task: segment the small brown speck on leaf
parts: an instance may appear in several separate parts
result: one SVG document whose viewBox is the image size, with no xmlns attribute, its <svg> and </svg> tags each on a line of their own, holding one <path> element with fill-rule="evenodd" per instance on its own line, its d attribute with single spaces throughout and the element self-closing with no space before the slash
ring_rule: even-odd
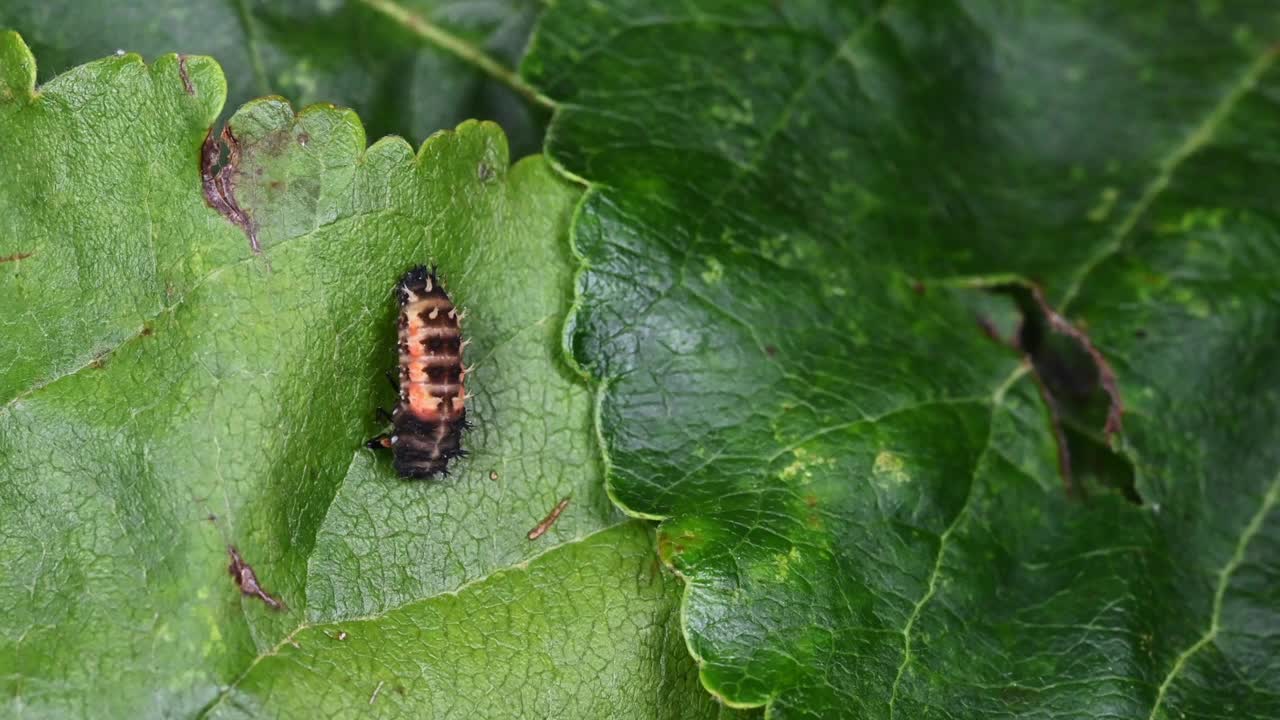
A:
<svg viewBox="0 0 1280 720">
<path fill-rule="evenodd" d="M 187 66 L 187 55 L 179 55 L 179 72 L 186 94 L 191 95 L 195 95 L 195 90 L 190 78 Z"/>
<path fill-rule="evenodd" d="M 560 515 L 570 502 L 570 497 L 565 497 L 560 501 L 540 523 L 527 534 L 528 540 L 535 540 L 546 532 L 556 521 Z"/>
<path fill-rule="evenodd" d="M 227 550 L 231 561 L 228 570 L 239 588 L 244 595 L 256 597 L 273 609 L 278 610 L 286 609 L 285 604 L 267 592 L 260 586 L 255 573 L 251 566 L 246 563 L 234 546 L 228 545 Z"/>
<path fill-rule="evenodd" d="M 499 478 L 499 473 L 495 470 L 491 470 L 489 474 L 489 479 L 492 481 L 497 481 Z"/>
</svg>

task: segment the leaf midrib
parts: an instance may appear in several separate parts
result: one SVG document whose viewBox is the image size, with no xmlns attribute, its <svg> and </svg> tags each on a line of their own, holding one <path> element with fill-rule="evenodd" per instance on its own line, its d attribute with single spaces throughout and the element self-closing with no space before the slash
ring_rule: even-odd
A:
<svg viewBox="0 0 1280 720">
<path fill-rule="evenodd" d="M 357 0 L 363 5 L 385 16 L 410 32 L 441 50 L 447 52 L 503 84 L 529 102 L 550 110 L 558 108 L 556 102 L 525 81 L 520 75 L 475 45 L 448 31 L 419 14 L 404 7 L 393 0 Z"/>
<path fill-rule="evenodd" d="M 1059 303 L 1060 310 L 1064 315 L 1071 304 L 1078 296 L 1089 276 L 1106 260 L 1120 253 L 1142 219 L 1167 189 L 1175 175 L 1185 162 L 1210 142 L 1219 129 L 1250 90 L 1255 88 L 1259 79 L 1273 66 L 1276 56 L 1280 54 L 1280 46 L 1268 48 L 1249 64 L 1218 102 L 1179 144 L 1173 147 L 1157 164 L 1158 172 L 1144 187 L 1141 194 L 1128 213 L 1114 226 L 1106 241 L 1092 257 L 1086 260 L 1071 282 Z"/>
<path fill-rule="evenodd" d="M 1155 720 L 1166 696 L 1168 688 L 1181 673 L 1187 662 L 1202 649 L 1215 640 L 1219 631 L 1224 598 L 1232 576 L 1243 563 L 1245 554 L 1250 544 L 1261 528 L 1267 515 L 1280 500 L 1280 474 L 1278 474 L 1264 495 L 1259 508 L 1244 527 L 1232 555 L 1218 573 L 1213 600 L 1209 626 L 1201 637 L 1179 654 L 1169 672 L 1159 686 L 1148 720 Z"/>
</svg>

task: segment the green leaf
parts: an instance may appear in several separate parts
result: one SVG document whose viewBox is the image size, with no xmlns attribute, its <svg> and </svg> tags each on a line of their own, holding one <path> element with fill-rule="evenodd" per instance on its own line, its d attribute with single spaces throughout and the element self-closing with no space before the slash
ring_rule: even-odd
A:
<svg viewBox="0 0 1280 720">
<path fill-rule="evenodd" d="M 687 579 L 683 622 L 706 686 L 733 705 L 769 705 L 771 717 L 1271 717 L 1280 713 L 1280 584 L 1280 340 L 1280 306 L 1273 288 L 1280 263 L 1280 123 L 1275 112 L 1280 12 L 1272 4 L 1052 2 L 701 3 L 561 0 L 545 13 L 521 72 L 559 105 L 546 145 L 552 161 L 593 183 L 571 228 L 582 267 L 566 341 L 577 361 L 600 379 L 599 431 L 607 444 L 610 492 L 630 514 L 658 519 L 661 555 Z M 1058 470 L 1054 422 L 1035 380 L 1016 352 L 984 337 L 973 314 L 981 288 L 1037 286 L 1111 363 L 1127 410 L 1118 443 L 1143 505 L 1095 485 L 1087 502 L 1067 494 Z"/>
<path fill-rule="evenodd" d="M 41 60 L 41 82 L 75 66 L 122 49 L 151 57 L 176 51 L 217 57 L 230 80 L 229 107 L 233 109 L 254 97 L 277 93 L 300 105 L 327 102 L 355 108 L 374 138 L 390 133 L 419 139 L 473 117 L 498 121 L 506 130 L 517 158 L 540 150 L 547 111 L 516 79 L 513 71 L 537 16 L 539 3 L 529 0 L 353 0 L 349 2 L 270 2 L 263 0 L 192 2 L 185 0 L 131 0 L 127 2 L 86 2 L 82 0 L 13 0 L 0 6 L 0 25 L 22 33 Z"/>
<path fill-rule="evenodd" d="M 387 717 L 570 717 L 665 718 L 708 717 L 711 703 L 692 672 L 664 674 L 667 663 L 686 668 L 691 664 L 670 603 L 674 580 L 659 570 L 647 529 L 633 522 L 608 530 L 453 594 L 440 595 L 378 616 L 299 629 L 263 656 L 207 716 L 213 718 L 278 716 L 308 718 L 322 712 L 335 717 L 374 713 Z"/>
<path fill-rule="evenodd" d="M 210 58 L 163 56 L 149 68 L 134 54 L 89 63 L 34 89 L 35 61 L 16 33 L 0 35 L 0 307 L 5 307 L 0 348 L 0 605 L 0 689 L 9 714 L 45 716 L 188 716 L 252 709 L 275 716 L 313 717 L 339 706 L 435 717 L 509 716 L 504 698 L 535 708 L 620 708 L 632 717 L 709 716 L 718 709 L 697 683 L 675 622 L 675 582 L 654 566 L 647 532 L 617 515 L 601 487 L 589 392 L 559 359 L 560 320 L 569 306 L 571 264 L 563 236 L 580 193 L 535 157 L 509 167 L 504 135 L 494 124 L 470 122 L 430 138 L 417 153 L 396 137 L 369 146 L 355 113 L 318 105 L 296 114 L 281 100 L 250 102 L 230 118 L 232 153 L 223 174 L 202 178 L 202 144 L 225 95 L 221 70 Z M 463 439 L 471 454 L 440 482 L 405 482 L 362 442 L 379 430 L 373 409 L 394 399 L 382 375 L 396 360 L 393 285 L 408 266 L 435 261 L 454 300 L 467 311 L 469 415 L 476 425 Z M 228 574 L 228 545 L 235 545 L 263 588 L 288 606 L 280 612 L 241 592 Z M 525 535 L 564 496 L 572 499 L 558 522 L 535 542 Z M 242 228 L 206 204 L 202 179 L 224 209 Z M 246 227 L 263 249 L 253 252 Z"/>
</svg>

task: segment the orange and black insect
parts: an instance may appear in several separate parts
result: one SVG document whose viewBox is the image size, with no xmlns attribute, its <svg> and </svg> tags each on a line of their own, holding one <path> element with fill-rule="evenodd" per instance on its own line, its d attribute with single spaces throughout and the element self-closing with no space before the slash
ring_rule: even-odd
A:
<svg viewBox="0 0 1280 720">
<path fill-rule="evenodd" d="M 395 287 L 400 309 L 398 320 L 399 379 L 399 401 L 391 414 L 381 413 L 393 424 L 393 432 L 373 438 L 366 445 L 371 448 L 392 450 L 395 469 L 403 478 L 427 478 L 446 473 L 451 460 L 465 455 L 461 442 L 463 430 L 467 428 L 464 379 L 467 373 L 462 357 L 467 342 L 462 339 L 460 324 L 462 316 L 442 286 L 434 268 L 419 266 L 408 271 Z"/>
</svg>

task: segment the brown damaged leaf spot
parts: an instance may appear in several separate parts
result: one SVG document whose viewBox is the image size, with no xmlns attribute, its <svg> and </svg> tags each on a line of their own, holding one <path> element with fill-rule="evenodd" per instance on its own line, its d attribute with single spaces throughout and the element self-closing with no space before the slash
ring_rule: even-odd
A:
<svg viewBox="0 0 1280 720">
<path fill-rule="evenodd" d="M 190 78 L 187 66 L 187 54 L 179 54 L 179 74 L 183 83 L 185 92 L 190 96 L 195 96 L 195 90 Z"/>
<path fill-rule="evenodd" d="M 1097 369 L 1099 383 L 1110 400 L 1103 433 L 1110 438 L 1122 430 L 1123 403 L 1118 387 L 1117 379 L 1113 369 L 1088 336 L 1065 319 L 1048 303 L 1040 287 L 1033 284 L 1031 288 L 1032 296 L 1049 322 L 1052 329 L 1075 340 L 1091 358 Z"/>
<path fill-rule="evenodd" d="M 255 573 L 251 566 L 245 562 L 234 546 L 228 545 L 227 549 L 230 560 L 228 571 L 240 589 L 243 595 L 256 597 L 274 610 L 281 611 L 286 609 L 285 604 L 267 592 L 260 586 Z"/>
<path fill-rule="evenodd" d="M 556 522 L 558 518 L 570 502 L 570 497 L 565 497 L 560 501 L 540 523 L 527 534 L 528 540 L 534 540 L 542 535 Z"/>
<path fill-rule="evenodd" d="M 1066 434 L 1061 411 L 1057 401 L 1042 378 L 1038 373 L 1033 373 L 1038 391 L 1048 410 L 1050 422 L 1050 427 L 1056 446 L 1059 469 L 1067 494 L 1074 494 L 1082 500 L 1086 499 L 1085 488 L 1081 485 L 1076 483 L 1072 467 L 1070 447 Z"/>
<path fill-rule="evenodd" d="M 1022 316 L 1011 338 L 1003 336 L 990 318 L 979 314 L 976 319 L 981 330 L 990 339 L 1021 354 L 1047 410 L 1050 429 L 1056 446 L 1058 467 L 1066 492 L 1083 500 L 1087 499 L 1085 486 L 1076 480 L 1070 441 L 1067 435 L 1063 405 L 1054 392 L 1081 392 L 1083 388 L 1073 388 L 1055 375 L 1046 364 L 1047 358 L 1034 334 L 1028 337 L 1028 328 L 1040 325 L 1029 320 L 1033 313 L 1047 321 L 1048 329 L 1069 339 L 1085 352 L 1097 374 L 1097 385 L 1107 394 L 1107 415 L 1103 433 L 1109 438 L 1121 431 L 1123 407 L 1115 374 L 1107 361 L 1085 332 L 1070 323 L 1051 307 L 1039 285 L 1028 282 L 997 286 L 990 290 L 1010 294 L 1019 301 Z"/>
<path fill-rule="evenodd" d="M 244 231 L 249 240 L 252 251 L 256 254 L 262 254 L 256 228 L 248 216 L 239 206 L 235 199 L 233 178 L 240 161 L 240 146 L 229 127 L 216 136 L 211 127 L 201 149 L 201 172 L 203 191 L 206 203 Z M 221 167 L 217 168 L 223 146 L 227 147 L 228 155 L 226 163 Z"/>
<path fill-rule="evenodd" d="M 32 257 L 34 253 L 16 253 L 6 256 L 0 257 L 0 263 L 14 262 L 26 259 Z"/>
</svg>

